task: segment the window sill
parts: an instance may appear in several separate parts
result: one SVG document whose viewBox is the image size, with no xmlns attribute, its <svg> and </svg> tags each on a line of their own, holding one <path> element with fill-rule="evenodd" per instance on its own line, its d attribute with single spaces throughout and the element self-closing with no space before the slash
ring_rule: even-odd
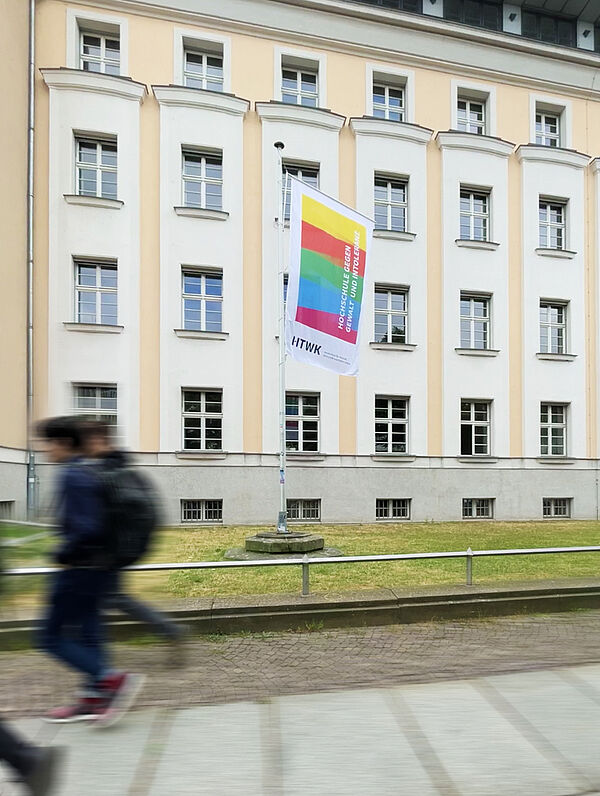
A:
<svg viewBox="0 0 600 796">
<path fill-rule="evenodd" d="M 401 231 L 381 229 L 374 229 L 373 233 L 373 237 L 376 238 L 405 241 L 413 241 L 416 237 L 416 233 Z"/>
<path fill-rule="evenodd" d="M 225 211 L 183 206 L 175 206 L 174 209 L 176 214 L 179 216 L 208 219 L 220 221 L 225 221 L 229 218 L 229 213 Z"/>
<path fill-rule="evenodd" d="M 577 254 L 577 252 L 567 250 L 548 248 L 536 248 L 535 251 L 539 256 L 550 257 L 554 257 L 564 259 L 573 259 Z"/>
<path fill-rule="evenodd" d="M 574 464 L 576 460 L 574 458 L 566 456 L 553 456 L 550 455 L 546 456 L 540 456 L 535 459 L 540 463 L 547 464 L 558 464 L 565 465 Z"/>
<path fill-rule="evenodd" d="M 485 349 L 463 348 L 458 347 L 454 349 L 456 353 L 462 356 L 490 357 L 496 357 L 501 351 L 497 349 Z"/>
<path fill-rule="evenodd" d="M 229 333 L 225 332 L 215 332 L 194 330 L 178 329 L 174 329 L 175 335 L 180 338 L 215 340 L 219 340 L 223 341 L 228 339 Z"/>
<path fill-rule="evenodd" d="M 536 354 L 536 358 L 542 360 L 567 361 L 574 361 L 578 355 L 572 354 L 546 353 L 538 352 Z"/>
<path fill-rule="evenodd" d="M 391 350 L 412 352 L 416 348 L 416 344 L 398 343 L 386 343 L 370 342 L 369 347 L 376 350 Z"/>
<path fill-rule="evenodd" d="M 416 457 L 408 454 L 404 454 L 390 453 L 387 454 L 383 453 L 379 453 L 370 455 L 371 461 L 389 462 L 403 462 L 410 463 L 416 461 Z"/>
<path fill-rule="evenodd" d="M 485 455 L 475 455 L 465 455 L 457 456 L 456 458 L 458 462 L 471 464 L 475 462 L 489 464 L 497 463 L 499 458 Z"/>
<path fill-rule="evenodd" d="M 456 239 L 455 242 L 457 246 L 465 248 L 482 250 L 495 251 L 501 245 L 496 242 L 467 239 Z"/>
<path fill-rule="evenodd" d="M 64 198 L 67 203 L 75 205 L 104 208 L 111 209 L 120 210 L 124 203 L 123 201 L 119 200 L 83 195 L 63 194 Z"/>
<path fill-rule="evenodd" d="M 70 331 L 92 333 L 118 334 L 122 333 L 124 326 L 120 325 L 98 324 L 93 324 L 73 322 L 65 322 L 63 325 L 66 330 Z"/>
<path fill-rule="evenodd" d="M 175 454 L 178 459 L 211 460 L 220 459 L 225 459 L 228 455 L 226 451 L 221 450 L 217 451 L 197 450 L 199 451 L 185 450 L 177 451 Z"/>
<path fill-rule="evenodd" d="M 325 461 L 325 454 L 305 452 L 286 452 L 286 459 L 292 461 Z"/>
</svg>

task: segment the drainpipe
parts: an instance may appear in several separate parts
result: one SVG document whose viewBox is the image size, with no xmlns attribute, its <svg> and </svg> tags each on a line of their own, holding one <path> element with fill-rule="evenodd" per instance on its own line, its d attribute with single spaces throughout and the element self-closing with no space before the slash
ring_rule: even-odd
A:
<svg viewBox="0 0 600 796">
<path fill-rule="evenodd" d="M 33 448 L 33 286 L 34 265 L 33 260 L 33 231 L 34 167 L 35 75 L 35 0 L 29 0 L 29 53 L 28 76 L 28 121 L 27 166 L 27 346 L 26 361 L 27 399 L 26 403 L 27 443 L 27 516 L 29 520 L 34 517 L 36 508 L 36 481 L 35 454 Z"/>
</svg>

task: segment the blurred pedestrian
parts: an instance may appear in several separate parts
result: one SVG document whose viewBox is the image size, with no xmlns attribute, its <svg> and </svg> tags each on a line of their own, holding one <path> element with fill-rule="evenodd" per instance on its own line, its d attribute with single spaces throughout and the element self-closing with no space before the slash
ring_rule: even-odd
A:
<svg viewBox="0 0 600 796">
<path fill-rule="evenodd" d="M 59 747 L 39 747 L 29 743 L 7 726 L 4 722 L 0 720 L 0 760 L 6 762 L 15 773 L 17 777 L 16 781 L 24 785 L 31 796 L 49 796 L 53 792 L 57 773 L 63 757 L 63 749 Z"/>
<path fill-rule="evenodd" d="M 171 644 L 171 665 L 182 665 L 184 654 L 184 641 L 186 630 L 154 607 L 126 593 L 123 586 L 122 566 L 129 565 L 140 559 L 146 551 L 151 541 L 151 528 L 146 528 L 147 538 L 143 541 L 132 539 L 136 532 L 131 529 L 132 522 L 139 521 L 140 508 L 133 510 L 131 500 L 127 501 L 114 495 L 114 486 L 118 484 L 122 491 L 124 482 L 132 477 L 133 466 L 130 455 L 115 446 L 113 426 L 98 420 L 81 420 L 82 450 L 85 456 L 96 462 L 108 492 L 109 509 L 107 522 L 113 526 L 112 535 L 129 536 L 125 541 L 125 550 L 120 553 L 120 558 L 110 575 L 103 608 L 114 609 L 150 627 L 157 635 Z M 147 486 L 148 492 L 145 496 L 141 491 L 139 496 L 145 503 L 146 512 L 151 504 L 156 499 Z M 139 490 L 144 481 L 138 471 L 134 482 Z M 150 525 L 152 521 L 149 517 L 145 524 Z M 120 548 L 117 541 L 115 547 Z"/>
<path fill-rule="evenodd" d="M 42 623 L 39 642 L 41 648 L 86 677 L 87 689 L 74 704 L 53 709 L 46 714 L 45 720 L 61 723 L 92 719 L 100 727 L 115 723 L 130 706 L 143 681 L 140 675 L 111 670 L 109 664 L 100 621 L 100 607 L 106 593 L 110 577 L 103 486 L 93 469 L 83 462 L 79 418 L 60 417 L 47 420 L 40 424 L 40 433 L 45 442 L 49 461 L 64 465 L 58 480 L 57 498 L 59 532 L 63 541 L 54 554 L 55 561 L 63 568 L 55 574 L 50 592 L 48 608 Z"/>
</svg>

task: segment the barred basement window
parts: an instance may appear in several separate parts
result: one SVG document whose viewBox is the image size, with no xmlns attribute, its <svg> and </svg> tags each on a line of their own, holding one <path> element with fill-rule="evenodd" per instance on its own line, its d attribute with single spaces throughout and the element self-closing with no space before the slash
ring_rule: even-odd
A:
<svg viewBox="0 0 600 796">
<path fill-rule="evenodd" d="M 410 519 L 410 506 L 411 500 L 408 498 L 378 498 L 376 501 L 376 520 L 403 519 Z"/>
<path fill-rule="evenodd" d="M 205 523 L 212 522 L 222 522 L 222 515 L 223 499 L 214 499 L 192 500 L 183 499 L 181 502 L 181 522 L 201 522 Z"/>
<path fill-rule="evenodd" d="M 464 498 L 462 502 L 462 518 L 493 518 L 493 498 Z"/>
<path fill-rule="evenodd" d="M 291 521 L 305 521 L 316 522 L 320 521 L 321 511 L 321 499 L 287 499 L 287 518 Z"/>
<path fill-rule="evenodd" d="M 10 519 L 13 517 L 14 507 L 15 501 L 10 500 L 8 501 L 0 501 L 0 520 Z"/>
<path fill-rule="evenodd" d="M 571 498 L 543 498 L 543 517 L 561 517 L 563 518 L 571 516 Z"/>
</svg>

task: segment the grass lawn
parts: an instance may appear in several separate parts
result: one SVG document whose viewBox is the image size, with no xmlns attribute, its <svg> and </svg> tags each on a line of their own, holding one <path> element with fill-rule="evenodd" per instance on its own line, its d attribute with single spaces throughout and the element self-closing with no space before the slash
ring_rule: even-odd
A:
<svg viewBox="0 0 600 796">
<path fill-rule="evenodd" d="M 465 550 L 469 545 L 473 549 L 556 547 L 600 544 L 600 524 L 594 521 L 565 521 L 535 522 L 485 522 L 423 523 L 318 526 L 327 546 L 339 548 L 346 554 L 368 554 Z M 129 575 L 133 592 L 156 599 L 272 593 L 299 592 L 301 587 L 300 567 L 265 568 L 195 572 L 191 571 Z M 465 560 L 449 560 L 313 566 L 310 571 L 312 592 L 336 592 L 355 589 L 443 584 L 463 584 L 465 579 Z M 600 553 L 583 554 L 522 556 L 475 559 L 473 563 L 474 583 L 490 583 L 499 580 L 597 576 L 600 572 Z M 219 561 L 229 547 L 242 547 L 245 537 L 259 530 L 245 526 L 166 529 L 160 535 L 147 561 Z M 5 566 L 39 566 L 48 564 L 47 554 L 55 540 L 45 539 L 4 549 Z M 33 605 L 39 602 L 43 578 L 4 578 L 3 600 L 14 604 Z M 36 530 L 0 525 L 0 538 L 29 537 Z"/>
</svg>

